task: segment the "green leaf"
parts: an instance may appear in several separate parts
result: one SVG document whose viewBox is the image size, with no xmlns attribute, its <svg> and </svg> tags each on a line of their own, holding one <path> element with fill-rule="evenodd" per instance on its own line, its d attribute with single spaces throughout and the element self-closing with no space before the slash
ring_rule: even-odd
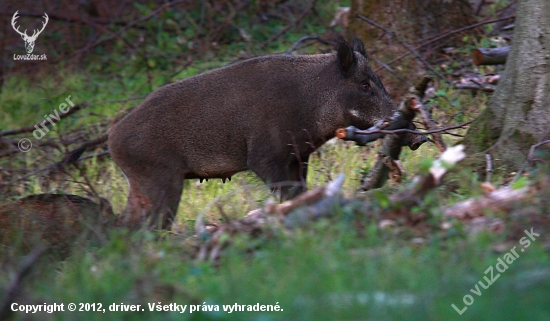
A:
<svg viewBox="0 0 550 321">
<path fill-rule="evenodd" d="M 511 187 L 513 189 L 520 189 L 528 185 L 529 181 L 527 177 L 523 177 L 523 176 L 512 182 Z"/>
</svg>

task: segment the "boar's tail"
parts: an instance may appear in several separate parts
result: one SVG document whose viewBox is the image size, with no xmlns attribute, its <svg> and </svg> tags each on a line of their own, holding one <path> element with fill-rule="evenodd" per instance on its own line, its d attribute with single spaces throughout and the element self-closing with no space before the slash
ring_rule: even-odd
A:
<svg viewBox="0 0 550 321">
<path fill-rule="evenodd" d="M 67 154 L 62 161 L 56 164 L 59 168 L 66 165 L 75 163 L 88 148 L 96 146 L 101 144 L 107 141 L 108 139 L 108 133 L 106 133 L 98 138 L 89 142 L 85 143 L 79 147 L 72 151 Z"/>
</svg>

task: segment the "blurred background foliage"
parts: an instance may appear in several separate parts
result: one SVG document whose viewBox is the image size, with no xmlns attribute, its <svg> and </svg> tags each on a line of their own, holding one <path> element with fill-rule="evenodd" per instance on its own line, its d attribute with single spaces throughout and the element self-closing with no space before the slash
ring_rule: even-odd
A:
<svg viewBox="0 0 550 321">
<path fill-rule="evenodd" d="M 322 2 L 303 0 L 252 1 L 242 0 L 191 1 L 187 0 L 165 1 L 118 1 L 110 0 L 52 1 L 7 1 L 0 11 L 0 25 L 4 26 L 0 45 L 2 81 L 12 76 L 24 74 L 29 76 L 41 72 L 53 72 L 61 67 L 98 72 L 107 75 L 121 75 L 121 68 L 130 72 L 170 71 L 175 74 L 191 65 L 191 61 L 200 60 L 210 69 L 223 61 L 242 59 L 268 52 L 275 52 L 288 49 L 287 44 L 296 41 L 300 35 L 284 32 L 290 29 L 299 28 L 308 33 L 323 34 L 327 31 L 337 6 L 347 4 L 334 1 Z M 49 22 L 45 30 L 38 38 L 34 54 L 47 53 L 48 61 L 13 61 L 12 54 L 23 54 L 23 41 L 10 25 L 12 16 L 18 9 L 20 17 L 18 21 L 21 30 L 40 28 L 44 11 L 49 15 Z"/>
</svg>

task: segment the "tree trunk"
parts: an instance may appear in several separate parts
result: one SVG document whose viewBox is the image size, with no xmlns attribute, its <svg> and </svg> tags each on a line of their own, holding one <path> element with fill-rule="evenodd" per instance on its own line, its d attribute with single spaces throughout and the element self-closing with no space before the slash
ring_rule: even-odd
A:
<svg viewBox="0 0 550 321">
<path fill-rule="evenodd" d="M 506 62 L 505 72 L 487 107 L 472 125 L 468 132 L 464 141 L 468 145 L 467 154 L 473 157 L 471 161 L 475 164 L 476 160 L 481 160 L 485 153 L 492 154 L 495 168 L 517 170 L 525 162 L 530 146 L 550 138 L 550 0 L 519 0 L 513 43 Z"/>
</svg>

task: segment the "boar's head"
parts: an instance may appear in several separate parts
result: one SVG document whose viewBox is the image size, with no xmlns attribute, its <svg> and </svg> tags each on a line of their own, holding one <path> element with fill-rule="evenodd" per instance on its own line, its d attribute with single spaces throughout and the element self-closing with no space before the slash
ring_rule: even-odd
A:
<svg viewBox="0 0 550 321">
<path fill-rule="evenodd" d="M 348 125 L 352 125 L 358 128 L 363 129 L 369 128 L 382 119 L 388 118 L 396 111 L 397 107 L 390 97 L 379 78 L 370 67 L 370 63 L 363 44 L 357 37 L 353 42 L 353 47 L 342 39 L 337 44 L 337 57 L 341 73 L 338 94 L 338 103 L 343 109 L 345 121 Z"/>
</svg>

